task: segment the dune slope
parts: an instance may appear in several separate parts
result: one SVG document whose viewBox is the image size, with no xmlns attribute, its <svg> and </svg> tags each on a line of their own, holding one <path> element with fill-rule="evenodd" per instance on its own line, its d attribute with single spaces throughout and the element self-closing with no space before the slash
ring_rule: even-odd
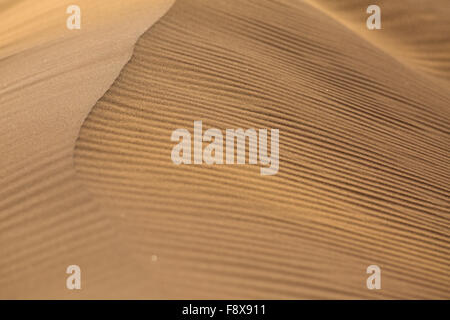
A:
<svg viewBox="0 0 450 320">
<path fill-rule="evenodd" d="M 133 0 L 129 1 L 113 0 L 95 1 L 79 0 L 75 2 L 81 9 L 81 30 L 69 30 L 66 26 L 66 8 L 75 1 L 57 0 L 24 1 L 4 0 L 0 2 L 0 250 L 0 298 L 38 298 L 91 297 L 108 297 L 112 291 L 115 297 L 121 297 L 120 289 L 126 289 L 129 277 L 139 278 L 137 271 L 132 275 L 121 277 L 114 276 L 127 266 L 119 257 L 129 250 L 122 251 L 121 244 L 107 218 L 101 214 L 95 201 L 78 180 L 73 165 L 73 149 L 80 128 L 90 109 L 111 85 L 123 66 L 130 59 L 136 39 L 170 8 L 173 0 Z M 66 289 L 66 267 L 77 263 L 88 271 L 83 273 L 86 285 L 80 295 Z"/>
<path fill-rule="evenodd" d="M 450 79 L 450 18 L 450 1 L 433 1 L 411 0 L 396 1 L 382 0 L 377 1 L 363 0 L 346 0 L 342 1 L 326 0 L 306 0 L 311 4 L 315 6 L 363 37 L 368 41 L 382 49 L 394 57 L 400 62 L 426 75 L 436 78 L 439 82 L 444 81 L 440 85 L 448 87 Z M 368 30 L 365 21 L 369 15 L 366 11 L 367 7 L 375 3 L 381 8 L 381 30 Z"/>
<path fill-rule="evenodd" d="M 449 213 L 450 91 L 412 69 L 408 64 L 308 3 L 296 1 L 178 0 L 166 16 L 140 38 L 131 59 L 113 85 L 95 106 L 82 127 L 75 149 L 75 166 L 81 181 L 95 200 L 103 215 L 110 217 L 115 231 L 146 275 L 127 292 L 127 297 L 191 298 L 449 298 Z M 175 166 L 171 160 L 171 132 L 178 128 L 192 129 L 194 120 L 202 120 L 204 128 L 280 128 L 280 172 L 274 176 L 260 176 L 258 165 Z M 373 263 L 382 267 L 382 291 L 366 289 L 366 267 Z"/>
</svg>

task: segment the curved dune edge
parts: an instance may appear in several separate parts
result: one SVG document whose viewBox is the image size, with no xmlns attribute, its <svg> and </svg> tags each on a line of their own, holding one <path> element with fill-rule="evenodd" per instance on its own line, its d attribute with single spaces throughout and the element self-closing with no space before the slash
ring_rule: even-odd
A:
<svg viewBox="0 0 450 320">
<path fill-rule="evenodd" d="M 450 86 L 450 18 L 450 3 L 446 1 L 432 1 L 410 0 L 398 1 L 380 0 L 375 2 L 370 0 L 346 0 L 342 1 L 326 0 L 305 0 L 310 4 L 321 10 L 361 36 L 394 57 L 400 62 L 425 75 L 434 78 L 443 88 Z M 373 31 L 366 29 L 366 20 L 369 15 L 366 11 L 367 6 L 375 4 L 381 7 L 382 29 Z"/>
<path fill-rule="evenodd" d="M 124 254 L 108 220 L 99 213 L 97 204 L 77 179 L 73 166 L 73 149 L 81 125 L 94 104 L 109 88 L 131 56 L 133 47 L 139 36 L 164 14 L 173 5 L 174 0 L 115 0 L 101 1 L 79 0 L 73 1 L 49 0 L 29 1 L 2 1 L 0 5 L 0 107 L 2 114 L 0 121 L 0 246 L 0 298 L 31 298 L 98 297 L 99 292 L 106 298 L 113 288 L 126 290 L 126 277 L 119 278 L 114 275 L 126 266 L 116 258 Z M 77 264 L 89 271 L 85 274 L 86 286 L 80 295 L 72 294 L 65 288 L 65 269 L 72 264 Z M 73 3 L 81 7 L 81 30 L 67 30 L 66 25 L 66 8 Z M 115 297 L 121 297 L 120 290 L 113 290 Z M 132 273 L 131 278 L 140 276 Z"/>
<path fill-rule="evenodd" d="M 296 1 L 178 0 L 168 14 L 138 40 L 132 58 L 110 89 L 97 103 L 83 125 L 75 150 L 75 166 L 82 181 L 98 202 L 146 275 L 127 292 L 131 298 L 449 298 L 449 154 L 450 92 L 437 87 L 393 58 L 308 4 Z M 204 128 L 280 128 L 280 171 L 275 177 L 261 177 L 258 166 L 174 166 L 171 161 L 171 132 L 179 127 L 192 130 L 193 120 L 203 120 Z M 365 286 L 365 270 L 369 264 L 379 264 L 383 271 L 383 291 L 369 291 Z M 155 255 L 159 258 L 155 264 L 151 257 Z"/>
</svg>

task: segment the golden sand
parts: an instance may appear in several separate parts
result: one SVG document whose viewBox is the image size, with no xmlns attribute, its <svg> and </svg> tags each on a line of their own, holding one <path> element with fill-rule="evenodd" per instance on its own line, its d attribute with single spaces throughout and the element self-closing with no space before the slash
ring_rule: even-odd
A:
<svg viewBox="0 0 450 320">
<path fill-rule="evenodd" d="M 402 19 L 401 8 L 384 2 L 381 35 L 358 30 L 358 18 L 367 5 L 346 0 L 336 7 L 331 1 L 257 0 L 177 0 L 169 11 L 137 40 L 131 59 L 111 84 L 130 56 L 135 39 L 170 7 L 171 1 L 136 1 L 111 11 L 117 12 L 76 36 L 56 29 L 47 37 L 33 35 L 31 27 L 11 36 L 7 31 L 11 24 L 0 23 L 1 166 L 0 171 L 0 297 L 5 298 L 301 298 L 449 298 L 450 273 L 449 222 L 450 147 L 449 28 L 445 1 L 435 1 L 424 11 L 433 22 L 413 28 L 409 19 Z M 278 128 L 280 132 L 280 169 L 275 176 L 261 176 L 257 165 L 173 165 L 171 134 L 177 128 L 191 128 L 195 120 L 202 120 L 205 128 Z M 72 263 L 82 267 L 82 291 L 67 291 L 65 268 Z M 373 263 L 382 269 L 382 290 L 366 289 L 366 268 Z M 13 9 L 19 17 L 23 14 L 19 6 L 3 7 L 0 1 L 0 17 Z M 413 15 L 423 7 L 407 6 L 402 9 Z M 58 8 L 53 1 L 45 1 L 49 8 Z M 57 22 L 47 18 L 48 28 Z"/>
<path fill-rule="evenodd" d="M 80 30 L 67 30 L 66 25 L 66 7 L 74 1 L 59 0 L 19 1 L 0 1 L 0 138 L 0 298 L 47 298 L 97 297 L 99 292 L 104 296 L 121 297 L 122 279 L 114 276 L 124 265 L 117 257 L 117 240 L 111 226 L 98 210 L 98 205 L 76 176 L 73 164 L 73 150 L 80 128 L 90 109 L 111 85 L 123 66 L 130 59 L 136 39 L 168 10 L 173 0 L 145 1 L 141 0 L 75 1 L 82 9 L 82 25 Z M 84 265 L 85 287 L 80 295 L 69 292 L 65 287 L 66 267 L 72 264 Z M 110 277 L 109 281 L 101 281 L 103 277 Z"/>
</svg>

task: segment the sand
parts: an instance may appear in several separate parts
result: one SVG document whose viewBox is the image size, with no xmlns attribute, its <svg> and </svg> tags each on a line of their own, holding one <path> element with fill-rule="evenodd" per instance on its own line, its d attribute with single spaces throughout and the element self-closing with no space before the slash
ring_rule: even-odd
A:
<svg viewBox="0 0 450 320">
<path fill-rule="evenodd" d="M 376 2 L 368 0 L 347 0 L 343 1 L 323 0 L 307 0 L 310 4 L 321 10 L 393 57 L 399 62 L 427 75 L 444 81 L 443 86 L 449 86 L 450 76 L 450 43 L 448 33 L 450 29 L 450 1 L 433 1 L 411 0 L 396 1 L 382 0 Z M 382 30 L 375 32 L 368 30 L 364 22 L 368 16 L 365 9 L 372 4 L 378 4 L 382 10 Z"/>
<path fill-rule="evenodd" d="M 102 292 L 103 296 L 109 296 L 109 287 L 123 288 L 122 279 L 111 275 L 121 273 L 122 261 L 117 261 L 117 241 L 111 227 L 98 210 L 98 205 L 76 176 L 73 164 L 73 150 L 81 125 L 92 107 L 111 85 L 123 66 L 131 57 L 134 45 L 140 35 L 168 10 L 173 1 L 169 0 L 144 1 L 136 0 L 124 2 L 120 0 L 96 1 L 76 1 L 82 11 L 81 30 L 66 29 L 66 9 L 73 1 L 50 0 L 22 1 L 0 1 L 0 106 L 2 113 L 0 121 L 0 257 L 0 298 L 55 298 L 75 297 L 65 287 L 66 267 L 71 264 L 86 265 L 86 286 L 83 290 L 82 297 L 92 297 L 91 293 Z M 101 281 L 103 276 L 111 277 L 112 281 Z M 122 294 L 116 289 L 113 297 L 118 297 Z"/>
<path fill-rule="evenodd" d="M 434 1 L 432 6 L 406 6 L 411 16 L 425 8 L 427 23 L 413 29 L 410 19 L 402 19 L 401 7 L 384 2 L 387 12 L 380 35 L 363 31 L 357 21 L 361 15 L 355 1 L 345 0 L 337 7 L 329 1 L 299 1 L 177 0 L 167 13 L 142 35 L 132 50 L 137 38 L 170 8 L 171 1 L 139 2 L 111 9 L 111 15 L 104 15 L 102 0 L 91 9 L 101 18 L 77 35 L 57 27 L 61 2 L 46 1 L 41 10 L 55 16 L 38 29 L 17 28 L 17 34 L 8 34 L 12 22 L 0 23 L 0 82 L 1 123 L 0 216 L 0 298 L 277 298 L 448 299 L 450 282 L 449 235 L 449 155 L 450 149 L 449 30 L 446 1 Z M 204 128 L 278 128 L 280 132 L 280 170 L 275 176 L 261 176 L 257 165 L 174 165 L 171 160 L 171 132 L 178 128 L 192 129 L 194 120 L 202 120 Z M 70 291 L 65 288 L 65 268 L 70 264 L 79 264 L 83 273 L 82 291 Z M 382 290 L 366 289 L 366 268 L 373 263 L 382 268 Z M 1 7 L 1 13 L 29 19 L 21 7 L 26 1 L 8 8 Z"/>
</svg>

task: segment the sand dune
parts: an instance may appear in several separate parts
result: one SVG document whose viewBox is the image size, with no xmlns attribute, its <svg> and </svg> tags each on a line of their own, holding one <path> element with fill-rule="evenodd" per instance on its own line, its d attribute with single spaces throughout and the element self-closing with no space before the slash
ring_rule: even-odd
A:
<svg viewBox="0 0 450 320">
<path fill-rule="evenodd" d="M 448 87 L 450 79 L 450 41 L 449 37 L 450 23 L 450 1 L 432 1 L 410 0 L 396 1 L 382 0 L 374 2 L 369 0 L 347 0 L 343 1 L 323 0 L 307 0 L 313 5 L 362 36 L 366 40 L 372 43 L 394 57 L 400 62 L 427 75 L 446 81 L 442 85 Z M 382 30 L 375 32 L 367 29 L 364 23 L 368 16 L 365 9 L 372 4 L 378 4 L 382 10 Z"/>
<path fill-rule="evenodd" d="M 99 290 L 105 295 L 110 291 L 106 289 L 112 285 L 122 288 L 122 281 L 101 281 L 103 277 L 120 272 L 123 261 L 117 262 L 117 239 L 106 219 L 98 213 L 98 206 L 76 177 L 73 165 L 73 149 L 80 128 L 90 109 L 111 85 L 123 66 L 130 59 L 136 39 L 155 22 L 173 4 L 172 0 L 140 1 L 75 1 L 82 9 L 81 30 L 66 29 L 66 9 L 73 1 L 50 0 L 30 1 L 0 1 L 0 106 L 2 113 L 0 121 L 0 230 L 0 297 L 14 298 L 35 297 L 65 297 L 68 292 L 64 284 L 66 266 L 79 261 L 91 270 L 85 274 L 89 283 L 83 292 L 87 296 Z M 115 291 L 114 296 L 121 295 Z"/>
<path fill-rule="evenodd" d="M 386 3 L 387 13 L 380 36 L 358 30 L 356 1 L 345 0 L 335 7 L 330 1 L 258 0 L 177 0 L 166 15 L 141 36 L 130 59 L 108 90 L 110 84 L 128 58 L 135 38 L 164 13 L 172 2 L 151 2 L 159 9 L 145 16 L 141 9 L 128 16 L 121 13 L 107 21 L 117 22 L 115 32 L 96 30 L 82 37 L 59 35 L 40 40 L 24 34 L 0 49 L 0 101 L 2 109 L 2 158 L 0 200 L 0 297 L 130 298 L 449 298 L 449 183 L 450 121 L 448 79 L 448 21 L 437 0 L 423 12 L 436 23 L 424 25 L 415 33 L 408 19 L 401 19 L 400 7 Z M 204 128 L 278 128 L 280 132 L 280 170 L 275 176 L 261 176 L 256 165 L 174 165 L 171 160 L 171 132 L 179 127 L 192 131 L 194 120 L 202 120 Z M 78 263 L 83 271 L 83 289 L 77 292 L 65 290 L 65 266 Z M 382 290 L 367 290 L 365 268 L 374 263 L 382 268 Z M 123 40 L 114 52 L 110 51 L 112 41 Z M 0 25 L 0 35 L 6 34 L 8 24 Z M 125 6 L 132 11 L 145 3 Z M 82 47 L 73 53 L 73 42 Z M 423 7 L 409 7 L 411 14 Z M 124 23 L 137 23 L 123 29 Z M 49 65 L 40 62 L 45 55 Z M 100 52 L 95 57 L 86 52 Z"/>
<path fill-rule="evenodd" d="M 406 298 L 448 297 L 448 156 L 449 92 L 440 90 L 389 55 L 308 4 L 291 1 L 185 1 L 179 0 L 165 17 L 140 39 L 131 60 L 112 87 L 96 105 L 82 128 L 75 152 L 75 164 L 80 176 L 106 213 L 112 216 L 136 257 L 158 280 L 148 284 L 149 290 L 156 285 L 163 297 L 314 298 Z M 255 166 L 174 166 L 170 160 L 170 134 L 176 128 L 192 128 L 193 121 L 201 119 L 205 128 L 280 128 L 280 173 L 270 178 L 261 176 Z M 384 289 L 376 295 L 364 288 L 365 267 L 373 263 L 384 267 Z M 160 257 L 158 270 L 148 260 L 153 253 Z"/>
</svg>

